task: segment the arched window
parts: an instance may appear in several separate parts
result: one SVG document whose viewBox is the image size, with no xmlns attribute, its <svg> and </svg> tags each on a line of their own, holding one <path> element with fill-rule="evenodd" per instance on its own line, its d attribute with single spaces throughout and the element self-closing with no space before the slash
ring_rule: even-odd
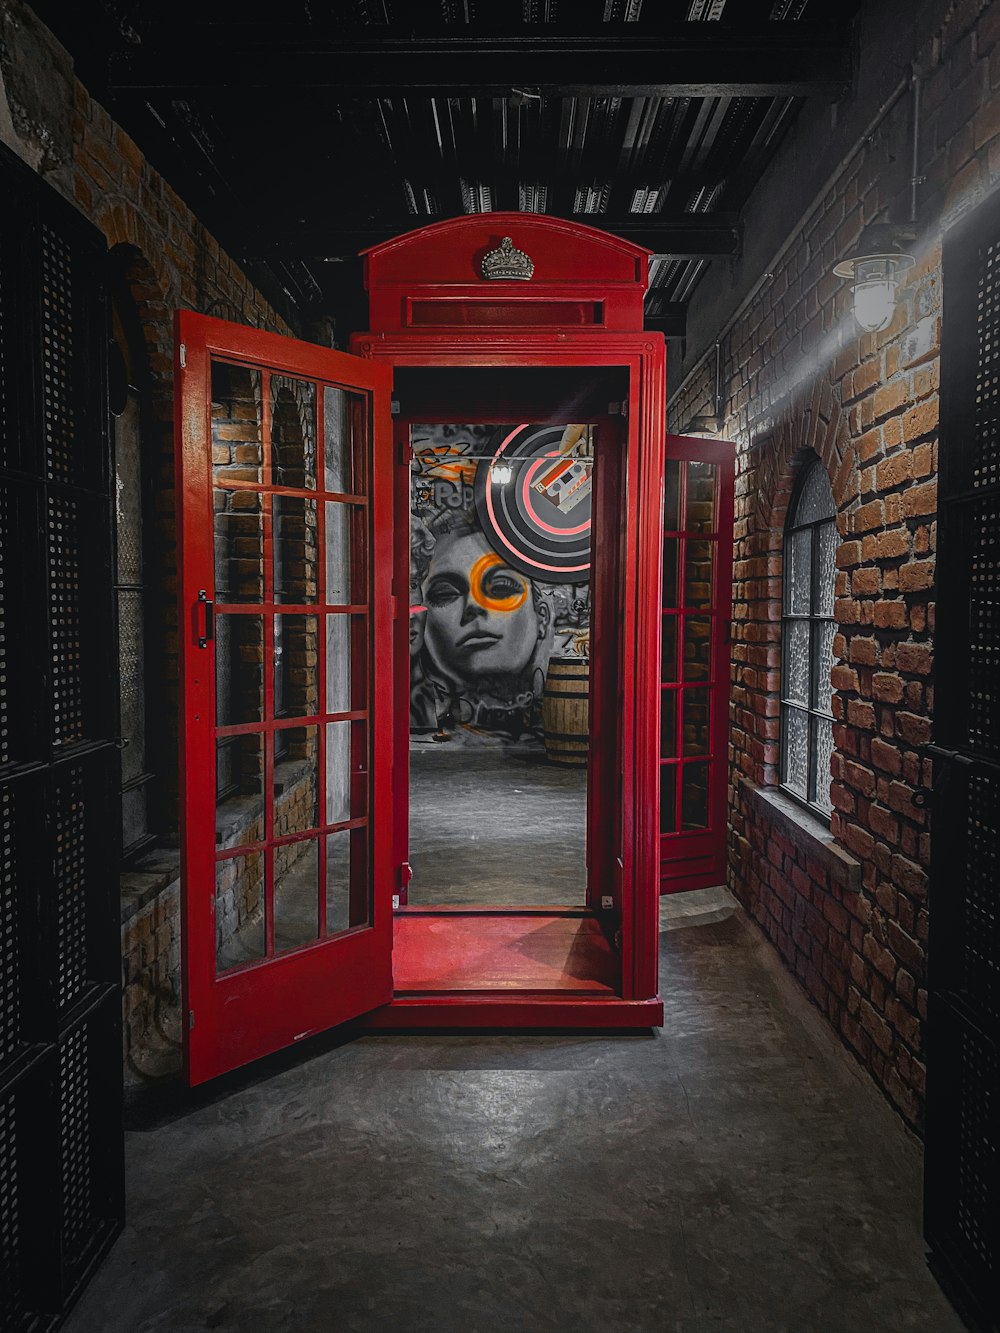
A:
<svg viewBox="0 0 1000 1333">
<path fill-rule="evenodd" d="M 834 608 L 837 539 L 834 498 L 827 472 L 815 456 L 803 468 L 793 495 L 784 536 L 782 638 L 780 786 L 825 819 L 830 815 L 830 762 L 833 750 L 831 669 L 833 664 Z"/>
</svg>

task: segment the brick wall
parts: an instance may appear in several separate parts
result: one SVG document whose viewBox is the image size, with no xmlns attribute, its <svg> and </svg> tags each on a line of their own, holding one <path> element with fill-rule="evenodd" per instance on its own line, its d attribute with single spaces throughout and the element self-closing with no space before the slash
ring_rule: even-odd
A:
<svg viewBox="0 0 1000 1333">
<path fill-rule="evenodd" d="M 930 767 L 916 748 L 930 737 L 933 700 L 934 575 L 942 235 L 945 228 L 994 187 L 1000 172 L 1000 10 L 972 1 L 921 7 L 916 57 L 923 74 L 917 264 L 904 287 L 893 324 L 879 335 L 861 334 L 851 314 L 849 286 L 831 273 L 870 222 L 909 217 L 912 92 L 902 89 L 842 162 L 830 161 L 831 180 L 721 332 L 724 436 L 737 442 L 737 467 L 730 758 L 730 884 L 819 1007 L 912 1127 L 922 1126 L 924 1080 L 923 1043 L 930 831 L 928 814 L 913 804 L 913 789 L 930 781 Z M 829 472 L 839 513 L 833 683 L 836 744 L 831 773 L 832 843 L 857 864 L 858 890 L 831 875 L 813 840 L 758 797 L 778 781 L 782 533 L 796 470 L 814 454 Z M 668 409 L 668 428 L 679 432 L 693 416 L 714 412 L 714 350 L 688 369 Z M 760 209 L 783 176 L 781 153 L 758 193 Z M 878 106 L 874 91 L 867 92 L 864 37 L 857 97 Z M 821 134 L 795 147 L 798 154 L 825 151 Z"/>
</svg>

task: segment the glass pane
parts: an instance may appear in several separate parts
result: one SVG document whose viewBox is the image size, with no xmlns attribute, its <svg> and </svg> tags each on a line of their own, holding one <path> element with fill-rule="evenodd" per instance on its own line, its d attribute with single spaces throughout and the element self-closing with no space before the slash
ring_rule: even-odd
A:
<svg viewBox="0 0 1000 1333">
<path fill-rule="evenodd" d="M 264 548 L 262 500 L 258 494 L 249 490 L 238 491 L 217 489 L 214 494 L 215 506 L 214 533 L 215 559 L 214 564 L 215 600 L 220 603 L 262 603 L 265 598 L 263 552 Z"/>
<path fill-rule="evenodd" d="M 319 935 L 319 840 L 314 838 L 281 845 L 274 849 L 274 895 L 273 904 L 275 953 L 316 941 Z"/>
<path fill-rule="evenodd" d="M 682 771 L 681 815 L 682 821 L 682 830 L 707 828 L 709 823 L 709 783 L 710 765 L 706 762 L 684 764 Z"/>
<path fill-rule="evenodd" d="M 326 491 L 358 495 L 366 494 L 365 443 L 366 445 L 368 404 L 366 396 L 327 385 L 324 389 L 324 482 Z"/>
<path fill-rule="evenodd" d="M 327 933 L 330 934 L 369 923 L 369 891 L 367 867 L 367 827 L 327 835 L 326 891 Z"/>
<path fill-rule="evenodd" d="M 715 547 L 714 541 L 698 540 L 687 540 L 686 545 L 686 554 L 684 580 L 684 603 L 685 607 L 710 608 L 713 602 L 713 574 Z"/>
<path fill-rule="evenodd" d="M 273 484 L 304 489 L 313 489 L 316 485 L 317 448 L 316 433 L 316 386 L 312 382 L 279 375 L 271 375 L 271 467 Z"/>
<path fill-rule="evenodd" d="M 216 738 L 216 844 L 219 849 L 247 845 L 264 841 L 264 736 L 260 732 Z"/>
<path fill-rule="evenodd" d="M 215 913 L 217 950 L 216 963 L 218 973 L 239 965 L 263 958 L 265 954 L 264 854 L 262 850 L 220 861 L 216 865 L 216 909 Z"/>
<path fill-rule="evenodd" d="M 808 714 L 794 708 L 785 708 L 784 714 L 782 764 L 782 783 L 807 799 L 808 763 Z"/>
<path fill-rule="evenodd" d="M 223 726 L 262 721 L 264 713 L 263 617 L 255 615 L 216 615 L 215 620 L 215 682 L 216 726 Z"/>
<path fill-rule="evenodd" d="M 831 762 L 834 746 L 833 741 L 832 720 L 826 718 L 818 717 L 813 719 L 815 752 L 815 804 L 828 815 L 833 809 L 830 798 L 831 774 Z"/>
<path fill-rule="evenodd" d="M 118 593 L 119 627 L 120 734 L 128 743 L 121 752 L 121 782 L 127 783 L 145 771 L 145 694 L 143 612 L 143 595 L 141 591 L 122 590 Z"/>
<path fill-rule="evenodd" d="M 214 484 L 218 486 L 225 481 L 261 482 L 262 477 L 262 443 L 261 428 L 262 408 L 261 375 L 258 369 L 226 364 L 213 360 L 211 369 L 212 411 L 212 455 Z"/>
<path fill-rule="evenodd" d="M 363 615 L 332 614 L 327 616 L 326 711 L 332 713 L 365 709 L 367 705 L 367 617 Z"/>
<path fill-rule="evenodd" d="M 129 391 L 124 412 L 115 419 L 114 430 L 115 477 L 115 525 L 117 556 L 117 582 L 123 584 L 139 584 L 142 580 L 142 508 L 142 487 L 140 417 L 140 398 L 135 392 Z"/>
<path fill-rule="evenodd" d="M 795 506 L 793 521 L 796 526 L 814 522 L 821 519 L 834 517 L 836 512 L 834 499 L 829 478 L 823 466 L 818 460 L 809 464 L 807 472 Z"/>
<path fill-rule="evenodd" d="M 672 682 L 678 679 L 677 659 L 678 617 L 673 615 L 665 615 L 662 620 L 662 641 L 661 680 L 665 682 Z"/>
<path fill-rule="evenodd" d="M 150 788 L 144 784 L 122 793 L 122 849 L 125 853 L 148 834 L 147 796 Z"/>
<path fill-rule="evenodd" d="M 661 834 L 676 832 L 676 784 L 678 768 L 676 765 L 660 765 L 660 830 Z"/>
<path fill-rule="evenodd" d="M 368 786 L 366 728 L 365 723 L 344 721 L 326 724 L 326 824 L 336 824 L 367 815 Z"/>
<path fill-rule="evenodd" d="M 663 587 L 662 604 L 664 608 L 676 608 L 679 604 L 678 574 L 680 538 L 665 538 L 663 552 Z"/>
<path fill-rule="evenodd" d="M 838 545 L 838 536 L 835 524 L 823 524 L 818 530 L 817 613 L 832 616 L 834 612 L 836 570 L 836 553 Z"/>
<path fill-rule="evenodd" d="M 680 512 L 679 508 L 680 492 L 680 472 L 682 464 L 679 460 L 668 459 L 665 465 L 664 518 L 664 532 L 676 531 L 680 529 Z"/>
<path fill-rule="evenodd" d="M 834 661 L 833 656 L 833 643 L 836 627 L 835 622 L 815 622 L 813 628 L 815 663 L 812 706 L 824 712 L 830 712 L 833 694 L 831 676 Z"/>
<path fill-rule="evenodd" d="M 302 497 L 283 496 L 275 494 L 273 498 L 272 525 L 274 601 L 300 604 L 314 602 L 317 597 L 317 512 L 316 501 Z"/>
<path fill-rule="evenodd" d="M 661 739 L 660 754 L 662 758 L 677 758 L 676 746 L 677 740 L 677 721 L 678 699 L 679 692 L 675 690 L 661 690 Z"/>
<path fill-rule="evenodd" d="M 809 703 L 810 647 L 810 621 L 785 621 L 783 628 L 785 639 L 785 676 L 782 688 L 783 698 L 805 705 Z"/>
<path fill-rule="evenodd" d="M 712 638 L 712 627 L 713 621 L 712 617 L 689 616 L 684 618 L 684 680 L 709 681 L 711 672 Z"/>
<path fill-rule="evenodd" d="M 715 464 L 697 461 L 692 461 L 687 464 L 687 490 L 684 528 L 689 532 L 713 532 L 715 527 L 715 505 L 717 468 Z"/>
<path fill-rule="evenodd" d="M 326 602 L 332 605 L 365 604 L 366 598 L 364 561 L 358 557 L 364 549 L 365 515 L 362 506 L 328 501 L 325 511 L 326 579 Z"/>
<path fill-rule="evenodd" d="M 809 614 L 811 607 L 811 557 L 812 535 L 811 529 L 789 533 L 785 543 L 784 590 L 786 611 L 791 614 Z"/>
<path fill-rule="evenodd" d="M 709 753 L 709 746 L 711 711 L 711 691 L 706 688 L 688 688 L 683 691 L 683 752 L 685 756 Z"/>
<path fill-rule="evenodd" d="M 273 805 L 274 837 L 281 837 L 315 828 L 318 823 L 318 780 L 319 730 L 317 726 L 282 728 L 274 733 Z"/>
<path fill-rule="evenodd" d="M 314 615 L 282 614 L 274 616 L 274 717 L 279 718 L 315 715 L 319 710 L 318 653 L 318 617 Z"/>
</svg>

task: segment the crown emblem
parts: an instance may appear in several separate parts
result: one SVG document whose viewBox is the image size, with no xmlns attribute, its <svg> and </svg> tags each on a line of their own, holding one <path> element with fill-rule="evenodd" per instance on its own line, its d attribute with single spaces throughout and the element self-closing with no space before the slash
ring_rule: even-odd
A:
<svg viewBox="0 0 1000 1333">
<path fill-rule="evenodd" d="M 482 274 L 485 279 L 531 280 L 534 272 L 534 263 L 526 253 L 514 247 L 510 237 L 503 237 L 500 246 L 487 252 L 482 261 Z"/>
</svg>

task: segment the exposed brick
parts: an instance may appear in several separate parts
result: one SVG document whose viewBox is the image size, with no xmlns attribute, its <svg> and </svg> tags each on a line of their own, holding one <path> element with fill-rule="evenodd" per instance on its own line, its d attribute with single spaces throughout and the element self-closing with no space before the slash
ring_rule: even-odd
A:
<svg viewBox="0 0 1000 1333">
<path fill-rule="evenodd" d="M 923 591 L 932 587 L 934 583 L 934 562 L 927 560 L 922 561 L 912 561 L 900 567 L 899 574 L 899 587 L 904 592 Z"/>
<path fill-rule="evenodd" d="M 898 675 L 887 673 L 875 673 L 872 679 L 872 685 L 873 697 L 880 702 L 898 703 L 902 701 L 903 695 L 903 683 Z"/>
</svg>

